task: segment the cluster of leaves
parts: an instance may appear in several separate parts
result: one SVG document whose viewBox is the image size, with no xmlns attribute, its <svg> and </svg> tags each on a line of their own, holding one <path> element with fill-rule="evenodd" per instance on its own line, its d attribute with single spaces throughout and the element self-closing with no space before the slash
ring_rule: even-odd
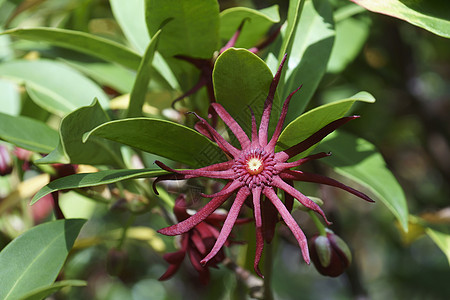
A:
<svg viewBox="0 0 450 300">
<path fill-rule="evenodd" d="M 214 65 L 212 77 L 215 97 L 249 134 L 251 121 L 250 106 L 259 118 L 274 74 L 284 54 L 289 54 L 275 101 L 276 105 L 301 83 L 303 89 L 293 97 L 286 124 L 277 144 L 280 151 L 296 144 L 329 123 L 348 114 L 356 103 L 374 103 L 374 97 L 365 91 L 333 98 L 331 102 L 317 106 L 311 102 L 325 74 L 339 74 L 356 58 L 368 36 L 369 20 L 360 6 L 344 1 L 290 0 L 285 20 L 281 21 L 277 5 L 258 10 L 244 7 L 220 8 L 217 0 L 134 0 L 86 1 L 73 8 L 71 1 L 32 1 L 31 7 L 19 1 L 0 1 L 0 24 L 5 30 L 0 37 L 0 111 L 0 138 L 8 148 L 18 147 L 31 151 L 31 169 L 24 171 L 16 167 L 13 174 L 1 180 L 0 222 L 5 245 L 13 238 L 0 254 L 0 299 L 40 299 L 66 286 L 82 286 L 87 282 L 76 280 L 55 280 L 72 248 L 81 254 L 94 248 L 103 247 L 122 250 L 130 240 L 147 242 L 146 250 L 156 255 L 173 246 L 171 241 L 157 237 L 154 230 L 167 225 L 176 195 L 163 190 L 158 198 L 150 189 L 150 179 L 168 173 L 152 164 L 156 158 L 171 166 L 201 167 L 225 160 L 218 146 L 193 129 L 195 120 L 179 112 L 194 111 L 203 116 L 208 116 L 209 99 L 204 88 L 171 109 L 172 100 L 192 88 L 199 78 L 199 70 L 174 56 L 182 56 L 211 60 Z M 449 236 L 422 224 L 420 219 L 409 216 L 404 193 L 375 146 L 365 139 L 342 131 L 328 137 L 317 149 L 334 154 L 324 161 L 335 172 L 360 184 L 388 208 L 406 233 L 410 222 L 426 231 L 450 259 Z M 400 1 L 354 1 L 367 9 L 396 16 L 445 37 L 449 36 L 450 26 L 438 8 L 407 7 Z M 41 220 L 32 220 L 28 202 L 37 207 L 47 196 L 72 189 L 60 203 L 67 219 L 38 224 Z M 55 174 L 55 164 L 79 165 L 81 172 L 51 181 L 45 174 Z M 262 41 L 276 28 L 282 26 L 281 34 L 274 43 L 257 55 L 247 50 Z M 218 52 L 242 25 L 236 44 L 216 57 Z M 74 243 L 84 223 L 89 218 L 85 233 Z M 147 288 L 162 288 L 156 282 L 146 280 Z M 247 268 L 246 252 L 238 255 Z M 20 28 L 33 19 L 31 28 Z M 136 283 L 133 293 L 142 293 Z M 64 276 L 71 278 L 68 266 Z M 132 282 L 140 280 L 122 275 Z M 72 272 L 82 277 L 83 270 Z"/>
</svg>

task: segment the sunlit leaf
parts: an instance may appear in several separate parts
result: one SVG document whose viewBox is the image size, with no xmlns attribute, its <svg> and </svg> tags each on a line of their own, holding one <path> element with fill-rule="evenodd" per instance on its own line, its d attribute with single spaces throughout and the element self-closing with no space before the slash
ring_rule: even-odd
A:
<svg viewBox="0 0 450 300">
<path fill-rule="evenodd" d="M 406 21 L 414 25 L 421 27 L 438 35 L 445 37 L 450 38 L 450 1 L 412 0 L 351 0 L 354 2 L 362 6 L 371 11 L 395 17 Z"/>
<path fill-rule="evenodd" d="M 244 7 L 235 7 L 224 10 L 220 14 L 220 37 L 224 40 L 229 40 L 238 28 L 241 22 L 245 20 L 245 22 L 235 46 L 236 47 L 249 48 L 257 45 L 265 35 L 272 25 L 279 22 L 280 20 L 278 13 L 278 6 L 275 5 L 260 11 Z"/>
<path fill-rule="evenodd" d="M 86 143 L 82 143 L 82 137 L 84 133 L 91 130 L 102 123 L 109 121 L 109 118 L 96 100 L 91 105 L 79 108 L 63 118 L 60 127 L 60 144 L 47 156 L 35 162 L 40 163 L 63 163 L 86 164 L 100 164 L 121 165 L 120 153 L 117 147 L 108 141 L 96 139 L 95 138 Z"/>
<path fill-rule="evenodd" d="M 282 92 L 282 99 L 284 99 L 294 90 L 299 86 L 303 85 L 302 89 L 293 96 L 287 118 L 288 121 L 292 120 L 302 113 L 318 86 L 326 70 L 328 61 L 332 50 L 335 35 L 333 18 L 331 4 L 327 1 L 314 0 L 305 2 L 295 33 L 291 38 L 291 47 L 287 49 L 288 59 L 286 64 L 287 68 L 284 81 L 280 86 Z"/>
<path fill-rule="evenodd" d="M 17 116 L 11 116 L 6 114 L 0 113 L 0 139 L 4 140 L 19 147 L 32 151 L 40 153 L 48 153 L 54 149 L 58 142 L 58 132 L 44 123 L 27 117 Z"/>
<path fill-rule="evenodd" d="M 11 299 L 18 299 L 24 296 L 28 293 L 36 289 L 48 286 L 55 280 L 69 252 L 85 221 L 81 219 L 68 219 L 66 220 L 59 220 L 42 224 L 34 227 L 15 239 L 0 252 L 0 280 L 1 284 L 0 293 L 0 299 L 6 300 Z"/>
<path fill-rule="evenodd" d="M 140 169 L 136 170 L 122 169 L 116 170 L 106 170 L 93 173 L 82 173 L 71 175 L 57 179 L 49 183 L 37 192 L 31 200 L 31 204 L 33 204 L 43 197 L 55 191 L 66 190 L 109 184 L 129 179 L 138 178 L 146 178 L 159 176 L 167 173 L 166 171 L 159 169 Z"/>
<path fill-rule="evenodd" d="M 78 280 L 65 280 L 61 281 L 58 281 L 48 286 L 38 288 L 25 295 L 20 299 L 23 300 L 37 300 L 46 299 L 47 296 L 49 296 L 54 293 L 65 287 L 79 287 L 86 286 L 87 282 L 86 281 Z"/>
<path fill-rule="evenodd" d="M 219 42 L 218 36 L 219 28 L 219 9 L 217 0 L 146 0 L 146 21 L 151 37 L 163 26 L 164 26 L 160 39 L 159 50 L 164 56 L 183 55 L 199 58 L 212 58 L 213 52 L 217 50 Z"/>
<path fill-rule="evenodd" d="M 127 117 L 133 117 L 142 116 L 142 108 L 145 102 L 145 98 L 150 80 L 150 75 L 151 66 L 153 59 L 158 43 L 161 31 L 158 31 L 153 37 L 147 48 L 145 52 L 138 70 L 134 84 L 131 92 L 129 105 L 127 113 Z"/>
<path fill-rule="evenodd" d="M 108 98 L 101 88 L 88 78 L 64 64 L 57 62 L 43 59 L 33 61 L 25 60 L 21 60 L 6 62 L 0 64 L 0 74 L 6 78 L 10 78 L 20 82 L 25 82 L 30 96 L 36 104 L 49 111 L 59 115 L 63 115 L 85 105 L 89 105 L 93 98 L 97 97 L 104 108 L 108 107 Z"/>
<path fill-rule="evenodd" d="M 360 92 L 354 96 L 317 107 L 303 114 L 287 125 L 281 134 L 277 144 L 279 149 L 285 149 L 302 141 L 326 125 L 344 116 L 356 101 L 371 103 L 375 102 L 373 96 L 366 92 Z"/>
<path fill-rule="evenodd" d="M 122 45 L 107 39 L 83 32 L 64 29 L 52 28 L 30 28 L 28 29 L 14 29 L 3 32 L 2 34 L 8 34 L 20 38 L 35 41 L 46 42 L 58 46 L 81 52 L 110 62 L 114 62 L 135 70 L 138 68 L 141 58 L 138 54 Z"/>
<path fill-rule="evenodd" d="M 426 230 L 425 230 L 427 234 L 445 254 L 450 265 L 450 234 L 448 234 L 434 230 L 430 228 L 426 228 Z"/>
<path fill-rule="evenodd" d="M 98 137 L 104 138 L 134 147 L 138 149 L 158 155 L 193 166 L 202 166 L 207 165 L 213 162 L 219 162 L 226 159 L 218 146 L 202 135 L 195 131 L 182 125 L 172 122 L 163 120 L 147 118 L 132 118 L 113 121 L 101 125 L 93 129 L 85 135 L 84 140 L 88 141 L 93 138 Z"/>
<path fill-rule="evenodd" d="M 401 224 L 404 231 L 408 231 L 408 209 L 405 196 L 403 190 L 396 179 L 388 168 L 382 156 L 376 149 L 374 145 L 365 140 L 341 131 L 337 131 L 325 139 L 318 147 L 318 151 L 332 152 L 332 156 L 322 160 L 325 163 L 333 167 L 336 172 L 343 175 L 364 186 L 369 190 L 388 207 Z"/>
</svg>

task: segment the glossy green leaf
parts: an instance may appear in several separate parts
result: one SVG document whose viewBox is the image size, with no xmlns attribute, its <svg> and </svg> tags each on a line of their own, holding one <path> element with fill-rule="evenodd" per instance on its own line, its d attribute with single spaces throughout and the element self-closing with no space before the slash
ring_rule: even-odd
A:
<svg viewBox="0 0 450 300">
<path fill-rule="evenodd" d="M 231 38 L 244 19 L 245 22 L 240 35 L 234 47 L 249 48 L 256 46 L 261 40 L 273 24 L 280 22 L 280 18 L 278 12 L 278 5 L 275 5 L 259 11 L 244 7 L 235 7 L 224 10 L 220 14 L 220 38 L 227 41 Z"/>
<path fill-rule="evenodd" d="M 150 42 L 150 39 L 146 23 L 145 14 L 145 0 L 131 0 L 127 1 L 119 0 L 110 0 L 111 7 L 116 20 L 119 24 L 127 39 L 131 44 L 140 54 L 144 54 Z M 179 84 L 172 71 L 168 66 L 163 57 L 157 52 L 156 52 L 152 63 L 154 67 L 164 78 L 170 85 L 173 90 L 179 88 Z"/>
<path fill-rule="evenodd" d="M 450 2 L 445 0 L 441 1 L 419 0 L 351 0 L 354 2 L 373 12 L 384 14 L 404 20 L 412 24 L 423 28 L 438 35 L 448 38 L 450 38 Z"/>
<path fill-rule="evenodd" d="M 0 89 L 1 101 L 0 112 L 12 115 L 17 115 L 20 110 L 20 95 L 18 86 L 9 80 L 5 80 L 0 78 Z M 0 46 L 1 48 L 1 43 Z"/>
<path fill-rule="evenodd" d="M 221 54 L 216 61 L 213 73 L 214 90 L 217 102 L 223 105 L 225 108 L 236 120 L 247 133 L 251 131 L 251 112 L 249 106 L 253 110 L 257 118 L 260 118 L 273 76 L 272 73 L 265 63 L 256 55 L 244 49 L 240 49 L 230 48 Z M 275 98 L 272 117 L 278 117 L 279 113 L 279 103 L 278 98 Z"/>
<path fill-rule="evenodd" d="M 329 123 L 342 117 L 345 115 L 356 101 L 371 103 L 375 102 L 373 96 L 366 92 L 360 92 L 352 97 L 320 106 L 303 114 L 287 125 L 281 134 L 277 144 L 278 150 L 285 149 L 302 141 Z"/>
<path fill-rule="evenodd" d="M 450 266 L 450 234 L 445 233 L 434 230 L 430 228 L 426 228 L 425 231 L 427 234 L 445 254 Z"/>
<path fill-rule="evenodd" d="M 293 96 L 287 118 L 288 121 L 293 120 L 302 113 L 318 86 L 326 70 L 328 62 L 332 49 L 335 35 L 333 18 L 331 5 L 328 1 L 314 0 L 305 3 L 294 35 L 292 41 L 292 45 L 288 52 L 288 59 L 286 63 L 287 68 L 284 80 L 284 85 L 279 86 L 283 90 L 282 99 L 284 99 L 294 90 L 299 86 L 303 85 L 302 89 Z"/>
<path fill-rule="evenodd" d="M 335 22 L 336 38 L 334 43 L 329 61 L 328 60 L 327 72 L 334 73 L 339 73 L 344 70 L 346 66 L 354 60 L 360 52 L 369 35 L 370 22 L 370 18 L 353 18 L 349 17 L 345 18 L 345 15 L 351 13 L 357 9 L 364 9 L 354 4 L 352 4 L 342 8 L 335 12 Z"/>
<path fill-rule="evenodd" d="M 148 118 L 133 118 L 113 121 L 103 124 L 93 129 L 85 135 L 84 140 L 88 141 L 96 137 L 104 138 L 134 147 L 138 149 L 158 155 L 193 166 L 202 166 L 226 160 L 224 155 L 217 145 L 199 133 L 187 127 L 170 121 Z"/>
<path fill-rule="evenodd" d="M 167 173 L 166 171 L 159 169 L 138 169 L 134 170 L 128 169 L 119 169 L 117 170 L 106 170 L 93 173 L 82 173 L 71 175 L 52 181 L 37 192 L 31 200 L 31 204 L 33 204 L 43 197 L 53 192 L 63 190 L 67 190 L 109 184 L 125 180 L 137 178 L 143 178 L 156 177 Z"/>
<path fill-rule="evenodd" d="M 13 13 L 14 11 L 21 2 L 21 0 L 1 0 L 0 3 L 0 27 L 3 27 L 7 22 Z"/>
<path fill-rule="evenodd" d="M 130 97 L 129 105 L 127 113 L 127 117 L 133 117 L 142 116 L 142 108 L 145 102 L 145 96 L 147 92 L 150 80 L 150 76 L 151 66 L 153 59 L 158 43 L 161 31 L 158 31 L 153 37 L 146 50 L 139 67 Z"/>
<path fill-rule="evenodd" d="M 21 300 L 42 300 L 56 292 L 65 287 L 79 287 L 86 286 L 87 282 L 86 281 L 78 280 L 64 280 L 62 281 L 58 281 L 49 286 L 41 287 L 32 291 L 21 298 Z"/>
<path fill-rule="evenodd" d="M 44 123 L 27 117 L 19 116 L 11 116 L 6 114 L 0 113 L 0 139 L 4 140 L 19 147 L 32 151 L 40 153 L 48 153 L 56 147 L 58 143 L 58 132 Z"/>
<path fill-rule="evenodd" d="M 3 32 L 2 34 L 8 34 L 12 36 L 33 41 L 46 42 L 58 46 L 81 52 L 110 62 L 114 62 L 135 70 L 138 68 L 141 58 L 138 54 L 134 52 L 122 45 L 107 39 L 95 36 L 84 32 L 53 28 L 32 28 L 28 29 L 14 29 Z"/>
<path fill-rule="evenodd" d="M 1 284 L 0 289 L 0 299 L 6 300 L 11 299 L 19 299 L 35 289 L 48 286 L 54 282 L 73 244 L 85 222 L 83 219 L 68 219 L 66 220 L 59 220 L 42 224 L 34 227 L 15 239 L 0 252 L 0 280 Z"/>
<path fill-rule="evenodd" d="M 90 106 L 82 107 L 69 114 L 61 120 L 60 131 L 60 144 L 49 155 L 36 161 L 38 163 L 62 163 L 85 164 L 107 164 L 120 166 L 122 163 L 117 145 L 113 145 L 111 142 L 100 139 L 93 139 L 86 143 L 82 143 L 82 137 L 84 133 L 91 130 L 97 126 L 110 120 L 97 101 L 95 100 Z"/>
<path fill-rule="evenodd" d="M 218 47 L 219 43 L 219 8 L 217 0 L 146 0 L 146 21 L 151 37 L 164 25 L 159 44 L 159 50 L 164 56 L 168 57 L 176 55 L 184 55 L 199 58 L 211 58 Z"/>
<path fill-rule="evenodd" d="M 99 86 L 89 79 L 66 65 L 58 62 L 47 60 L 38 60 L 34 61 L 24 60 L 18 60 L 0 64 L 0 74 L 6 78 L 10 78 L 25 83 L 30 96 L 36 104 L 49 111 L 59 115 L 64 115 L 84 105 L 89 105 L 93 98 L 98 98 L 103 107 L 108 107 L 109 100 L 107 96 Z"/>
<path fill-rule="evenodd" d="M 130 43 L 140 54 L 144 54 L 150 41 L 150 37 L 148 31 L 145 20 L 145 0 L 129 0 L 125 1 L 121 0 L 110 0 L 111 9 L 125 36 Z"/>
<path fill-rule="evenodd" d="M 130 93 L 133 87 L 134 81 L 136 76 L 136 72 L 126 68 L 120 65 L 104 62 L 90 62 L 71 60 L 64 60 L 64 62 L 74 69 L 76 69 L 85 74 L 100 84 L 110 87 L 123 94 Z"/>
<path fill-rule="evenodd" d="M 303 10 L 304 5 L 306 1 L 304 0 L 289 0 L 289 7 L 287 17 L 284 28 L 281 33 L 283 38 L 281 49 L 279 55 L 278 60 L 280 63 L 285 53 L 291 53 L 291 50 L 296 32 L 298 23 Z"/>
<path fill-rule="evenodd" d="M 318 151 L 332 152 L 332 156 L 322 160 L 325 163 L 333 167 L 336 172 L 364 186 L 383 202 L 399 221 L 405 231 L 408 231 L 408 209 L 404 192 L 396 179 L 388 168 L 382 156 L 376 149 L 374 145 L 365 140 L 344 132 L 339 131 L 332 134 L 323 141 L 318 147 Z"/>
</svg>

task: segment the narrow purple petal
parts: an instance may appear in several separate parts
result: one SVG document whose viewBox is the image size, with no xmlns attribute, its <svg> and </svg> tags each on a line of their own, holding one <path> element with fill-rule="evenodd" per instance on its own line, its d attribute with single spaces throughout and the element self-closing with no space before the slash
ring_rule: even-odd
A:
<svg viewBox="0 0 450 300">
<path fill-rule="evenodd" d="M 268 144 L 265 148 L 266 151 L 272 151 L 274 150 L 279 137 L 282 131 L 283 126 L 287 113 L 290 101 L 292 97 L 302 86 L 301 84 L 297 89 L 292 92 L 286 99 L 283 105 L 281 114 L 276 126 L 274 133 Z"/>
<path fill-rule="evenodd" d="M 282 69 L 287 57 L 287 54 L 285 54 L 270 86 L 268 95 L 265 101 L 264 108 L 261 120 L 259 131 L 259 141 L 261 146 L 266 147 L 268 138 L 267 140 L 269 122 L 274 98 L 277 86 L 279 82 L 281 75 Z"/>
<path fill-rule="evenodd" d="M 199 274 L 199 278 L 200 282 L 204 285 L 208 284 L 210 277 L 210 273 L 208 268 L 207 267 L 203 267 L 200 263 L 201 256 L 199 252 L 192 249 L 189 253 L 189 257 L 192 264 Z"/>
<path fill-rule="evenodd" d="M 240 151 L 229 143 L 205 120 L 199 116 L 194 112 L 190 112 L 193 114 L 199 119 L 214 138 L 220 148 L 226 153 L 234 157 L 238 156 L 240 152 Z"/>
<path fill-rule="evenodd" d="M 270 33 L 270 36 L 262 42 L 256 46 L 249 49 L 248 50 L 253 53 L 256 53 L 262 50 L 272 43 L 277 37 L 279 35 L 281 28 L 281 26 L 279 26 L 276 30 L 275 29 L 271 35 Z"/>
<path fill-rule="evenodd" d="M 157 183 L 167 180 L 183 180 L 188 178 L 188 176 L 179 174 L 166 174 L 164 175 L 158 176 L 154 181 L 152 185 L 153 190 L 156 195 L 160 195 L 159 194 L 156 187 Z"/>
<path fill-rule="evenodd" d="M 255 115 L 253 111 L 250 106 L 248 107 L 251 113 L 251 119 L 252 127 L 251 136 L 252 142 L 251 144 L 253 148 L 260 148 L 259 139 L 257 129 L 257 127 Z"/>
<path fill-rule="evenodd" d="M 210 201 L 195 214 L 187 219 L 183 221 L 168 227 L 158 230 L 158 232 L 165 235 L 172 236 L 178 235 L 186 232 L 190 230 L 203 221 L 210 215 L 227 200 L 228 196 L 221 196 L 214 198 Z M 227 188 L 232 182 L 226 184 L 224 188 Z"/>
<path fill-rule="evenodd" d="M 306 263 L 310 263 L 309 251 L 306 237 L 301 229 L 284 205 L 278 197 L 272 187 L 266 187 L 263 191 L 264 195 L 266 195 L 277 209 L 284 221 L 293 234 L 297 241 L 301 249 L 303 257 Z"/>
<path fill-rule="evenodd" d="M 239 37 L 241 32 L 244 25 L 247 20 L 247 18 L 245 18 L 241 23 L 236 31 L 230 39 L 226 44 L 225 46 L 221 48 L 219 53 L 223 53 L 226 50 L 232 47 L 234 47 Z"/>
<path fill-rule="evenodd" d="M 255 272 L 261 277 L 264 278 L 259 268 L 259 264 L 264 246 L 263 230 L 262 225 L 261 202 L 261 196 L 262 188 L 258 186 L 252 189 L 253 201 L 254 216 L 255 220 L 256 234 L 256 247 L 254 265 Z"/>
<path fill-rule="evenodd" d="M 171 105 L 174 110 L 175 108 L 175 104 L 179 101 L 187 97 L 188 97 L 196 92 L 201 88 L 207 85 L 208 79 L 207 81 L 204 77 L 200 77 L 197 83 L 189 90 L 180 96 L 173 100 Z"/>
<path fill-rule="evenodd" d="M 209 132 L 207 128 L 203 124 L 203 123 L 199 121 L 194 126 L 195 129 L 200 133 L 209 139 L 214 142 L 216 142 L 213 137 Z"/>
<path fill-rule="evenodd" d="M 293 162 L 285 163 L 280 163 L 276 164 L 275 169 L 279 172 L 295 167 L 299 166 L 307 162 L 329 156 L 332 154 L 330 153 L 321 152 L 313 155 L 311 155 Z"/>
<path fill-rule="evenodd" d="M 328 177 L 317 174 L 298 171 L 289 170 L 279 175 L 284 179 L 288 179 L 300 181 L 316 183 L 323 184 L 336 187 L 344 190 L 360 198 L 369 202 L 376 202 L 365 194 L 342 183 L 338 181 Z"/>
<path fill-rule="evenodd" d="M 275 233 L 275 229 L 276 225 L 279 221 L 278 212 L 275 207 L 270 200 L 266 199 L 264 200 L 262 204 L 263 220 L 263 230 L 264 240 L 269 244 L 272 240 Z"/>
<path fill-rule="evenodd" d="M 223 106 L 217 103 L 212 103 L 211 106 L 217 113 L 219 116 L 230 129 L 236 137 L 241 145 L 242 149 L 247 148 L 250 146 L 250 141 L 248 137 L 244 131 L 241 127 L 229 113 L 225 110 Z"/>
<path fill-rule="evenodd" d="M 204 177 L 224 179 L 232 179 L 235 177 L 235 173 L 232 169 L 224 170 L 219 170 L 224 168 L 222 166 L 230 166 L 229 161 L 222 163 L 220 163 L 203 168 L 191 170 L 176 170 L 169 167 L 163 163 L 159 161 L 154 162 L 161 168 L 167 171 L 184 175 L 186 175 L 185 178 Z"/>
<path fill-rule="evenodd" d="M 275 154 L 275 158 L 280 161 L 285 161 L 308 149 L 309 148 L 319 142 L 329 134 L 341 126 L 353 119 L 359 118 L 359 116 L 351 116 L 349 117 L 344 117 L 334 121 L 328 124 L 301 142 L 283 151 L 279 152 Z"/>
<path fill-rule="evenodd" d="M 220 250 L 227 240 L 231 232 L 235 222 L 239 214 L 241 208 L 246 199 L 250 194 L 250 190 L 246 187 L 244 187 L 239 190 L 233 203 L 231 207 L 227 217 L 212 250 L 200 263 L 204 265 L 216 255 Z"/>
<path fill-rule="evenodd" d="M 297 190 L 292 186 L 284 182 L 280 177 L 276 176 L 275 176 L 272 181 L 273 185 L 285 191 L 291 195 L 306 207 L 318 213 L 324 218 L 325 222 L 329 225 L 332 223 L 327 220 L 327 219 L 323 211 L 320 207 L 320 206 Z"/>
<path fill-rule="evenodd" d="M 292 195 L 285 191 L 283 191 L 284 193 L 285 205 L 288 211 L 291 213 L 293 208 L 294 201 L 294 197 Z M 291 186 L 294 186 L 294 182 L 291 180 L 286 180 L 286 183 Z"/>
</svg>

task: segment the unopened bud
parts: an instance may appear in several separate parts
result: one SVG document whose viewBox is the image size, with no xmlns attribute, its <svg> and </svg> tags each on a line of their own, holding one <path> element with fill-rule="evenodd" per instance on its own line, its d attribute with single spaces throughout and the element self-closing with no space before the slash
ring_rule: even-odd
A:
<svg viewBox="0 0 450 300">
<path fill-rule="evenodd" d="M 327 230 L 326 236 L 321 235 L 312 237 L 310 240 L 311 259 L 319 273 L 326 276 L 336 277 L 342 274 L 350 265 L 352 258 L 350 250 L 346 243 L 338 236 L 331 231 Z"/>
</svg>

